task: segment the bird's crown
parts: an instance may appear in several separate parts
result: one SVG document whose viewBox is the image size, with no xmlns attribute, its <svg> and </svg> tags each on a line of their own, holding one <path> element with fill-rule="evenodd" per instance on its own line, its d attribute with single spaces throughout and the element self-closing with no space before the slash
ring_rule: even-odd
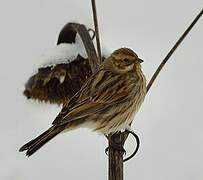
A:
<svg viewBox="0 0 203 180">
<path fill-rule="evenodd" d="M 128 48 L 122 48 L 115 50 L 111 55 L 112 61 L 114 65 L 114 66 L 117 70 L 121 72 L 125 72 L 133 70 L 133 68 L 137 67 L 141 67 L 140 66 L 139 64 L 143 62 L 143 60 L 139 59 L 136 53 L 130 49 Z"/>
<path fill-rule="evenodd" d="M 116 50 L 111 54 L 114 56 L 125 56 L 138 57 L 136 53 L 132 50 L 128 48 L 121 48 Z"/>
</svg>

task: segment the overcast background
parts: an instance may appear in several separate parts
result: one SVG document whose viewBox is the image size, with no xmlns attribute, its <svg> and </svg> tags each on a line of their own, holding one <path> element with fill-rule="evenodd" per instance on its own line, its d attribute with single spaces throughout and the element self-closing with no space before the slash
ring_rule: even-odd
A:
<svg viewBox="0 0 203 180">
<path fill-rule="evenodd" d="M 0 96 L 1 121 L 0 132 L 0 180 L 33 180 L 40 179 L 59 180 L 75 179 L 102 180 L 107 179 L 107 157 L 104 152 L 107 142 L 105 138 L 86 129 L 79 129 L 56 137 L 30 158 L 25 157 L 24 153 L 18 153 L 19 147 L 47 129 L 61 108 L 55 105 L 46 105 L 27 100 L 22 94 L 24 84 L 34 71 L 40 56 L 47 48 L 54 47 L 59 31 L 67 22 L 72 21 L 83 23 L 89 27 L 93 27 L 92 22 L 90 0 L 9 0 L 1 1 L 0 10 L 0 68 L 0 81 L 1 85 Z M 126 180 L 134 179 L 138 180 L 203 180 L 203 120 L 202 115 L 203 85 L 202 81 L 203 75 L 203 21 L 202 17 L 194 28 L 171 58 L 151 89 L 133 123 L 133 128 L 140 137 L 141 145 L 138 155 L 124 165 L 124 175 Z M 144 60 L 143 69 L 148 81 L 160 62 L 178 38 L 199 12 L 202 7 L 202 0 L 172 0 L 168 1 L 162 0 L 144 0 L 140 1 L 130 0 L 101 0 L 97 2 L 100 29 L 101 33 L 101 42 L 110 52 L 121 47 L 130 47 Z M 130 137 L 125 147 L 128 153 L 132 152 L 134 145 Z"/>
</svg>

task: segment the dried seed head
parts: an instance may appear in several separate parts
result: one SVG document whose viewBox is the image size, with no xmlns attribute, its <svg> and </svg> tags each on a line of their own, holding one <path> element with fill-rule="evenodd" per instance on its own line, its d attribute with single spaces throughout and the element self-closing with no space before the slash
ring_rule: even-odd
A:
<svg viewBox="0 0 203 180">
<path fill-rule="evenodd" d="M 71 98 L 81 87 L 88 77 L 90 77 L 92 73 L 87 59 L 85 59 L 80 56 L 78 56 L 75 60 L 68 64 L 57 64 L 57 65 L 53 67 L 49 67 L 39 68 L 38 73 L 37 73 L 31 77 L 30 77 L 25 86 L 24 95 L 29 99 L 33 99 L 46 102 L 53 103 L 62 104 Z"/>
</svg>

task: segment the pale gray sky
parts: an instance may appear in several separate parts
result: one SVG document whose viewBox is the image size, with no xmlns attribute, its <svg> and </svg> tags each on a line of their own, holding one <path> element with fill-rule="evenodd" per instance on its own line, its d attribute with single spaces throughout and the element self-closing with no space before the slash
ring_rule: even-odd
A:
<svg viewBox="0 0 203 180">
<path fill-rule="evenodd" d="M 0 46 L 1 50 L 0 57 L 1 69 L 0 73 L 1 91 L 0 97 L 1 101 L 0 152 L 0 180 L 31 180 L 40 179 L 59 180 L 75 179 L 102 180 L 107 179 L 107 157 L 104 152 L 107 145 L 105 138 L 85 129 L 76 130 L 56 137 L 30 158 L 25 157 L 23 153 L 18 152 L 19 147 L 48 128 L 61 108 L 54 105 L 45 105 L 26 100 L 22 93 L 26 80 L 35 70 L 39 57 L 46 48 L 54 47 L 59 31 L 67 22 L 74 21 L 86 24 L 92 28 L 92 21 L 90 0 L 28 0 L 8 1 L 2 0 L 0 8 Z M 154 180 L 203 180 L 203 120 L 202 115 L 203 85 L 202 81 L 203 75 L 202 69 L 203 65 L 202 44 L 203 18 L 198 23 L 184 41 L 165 67 L 148 94 L 141 109 L 134 119 L 133 128 L 141 138 L 141 146 L 139 152 L 135 158 L 125 164 L 124 171 L 125 179 Z M 115 0 L 103 0 L 97 2 L 99 21 L 101 32 L 101 43 L 111 51 L 124 46 L 131 48 L 144 60 L 143 70 L 148 80 L 160 62 L 174 43 L 202 8 L 202 0 L 172 0 L 168 1 L 162 0 L 149 1 L 145 0 L 140 1 L 130 0 L 121 1 Z M 134 145 L 130 138 L 126 145 L 127 152 L 131 152 Z"/>
</svg>

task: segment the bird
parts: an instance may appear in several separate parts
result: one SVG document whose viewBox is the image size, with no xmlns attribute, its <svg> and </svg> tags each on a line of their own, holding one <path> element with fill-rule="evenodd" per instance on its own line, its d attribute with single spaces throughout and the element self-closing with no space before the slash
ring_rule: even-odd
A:
<svg viewBox="0 0 203 180">
<path fill-rule="evenodd" d="M 129 48 L 124 47 L 116 50 L 102 62 L 97 71 L 92 74 L 83 85 L 79 91 L 66 103 L 63 105 L 62 109 L 53 122 L 51 127 L 43 133 L 34 139 L 22 146 L 19 150 L 20 152 L 25 151 L 27 156 L 30 156 L 34 153 L 50 140 L 60 133 L 82 127 L 90 128 L 93 131 L 97 132 L 106 136 L 128 128 L 136 113 L 139 109 L 144 100 L 146 93 L 146 79 L 142 71 L 141 64 L 143 62 L 134 51 Z"/>
</svg>

